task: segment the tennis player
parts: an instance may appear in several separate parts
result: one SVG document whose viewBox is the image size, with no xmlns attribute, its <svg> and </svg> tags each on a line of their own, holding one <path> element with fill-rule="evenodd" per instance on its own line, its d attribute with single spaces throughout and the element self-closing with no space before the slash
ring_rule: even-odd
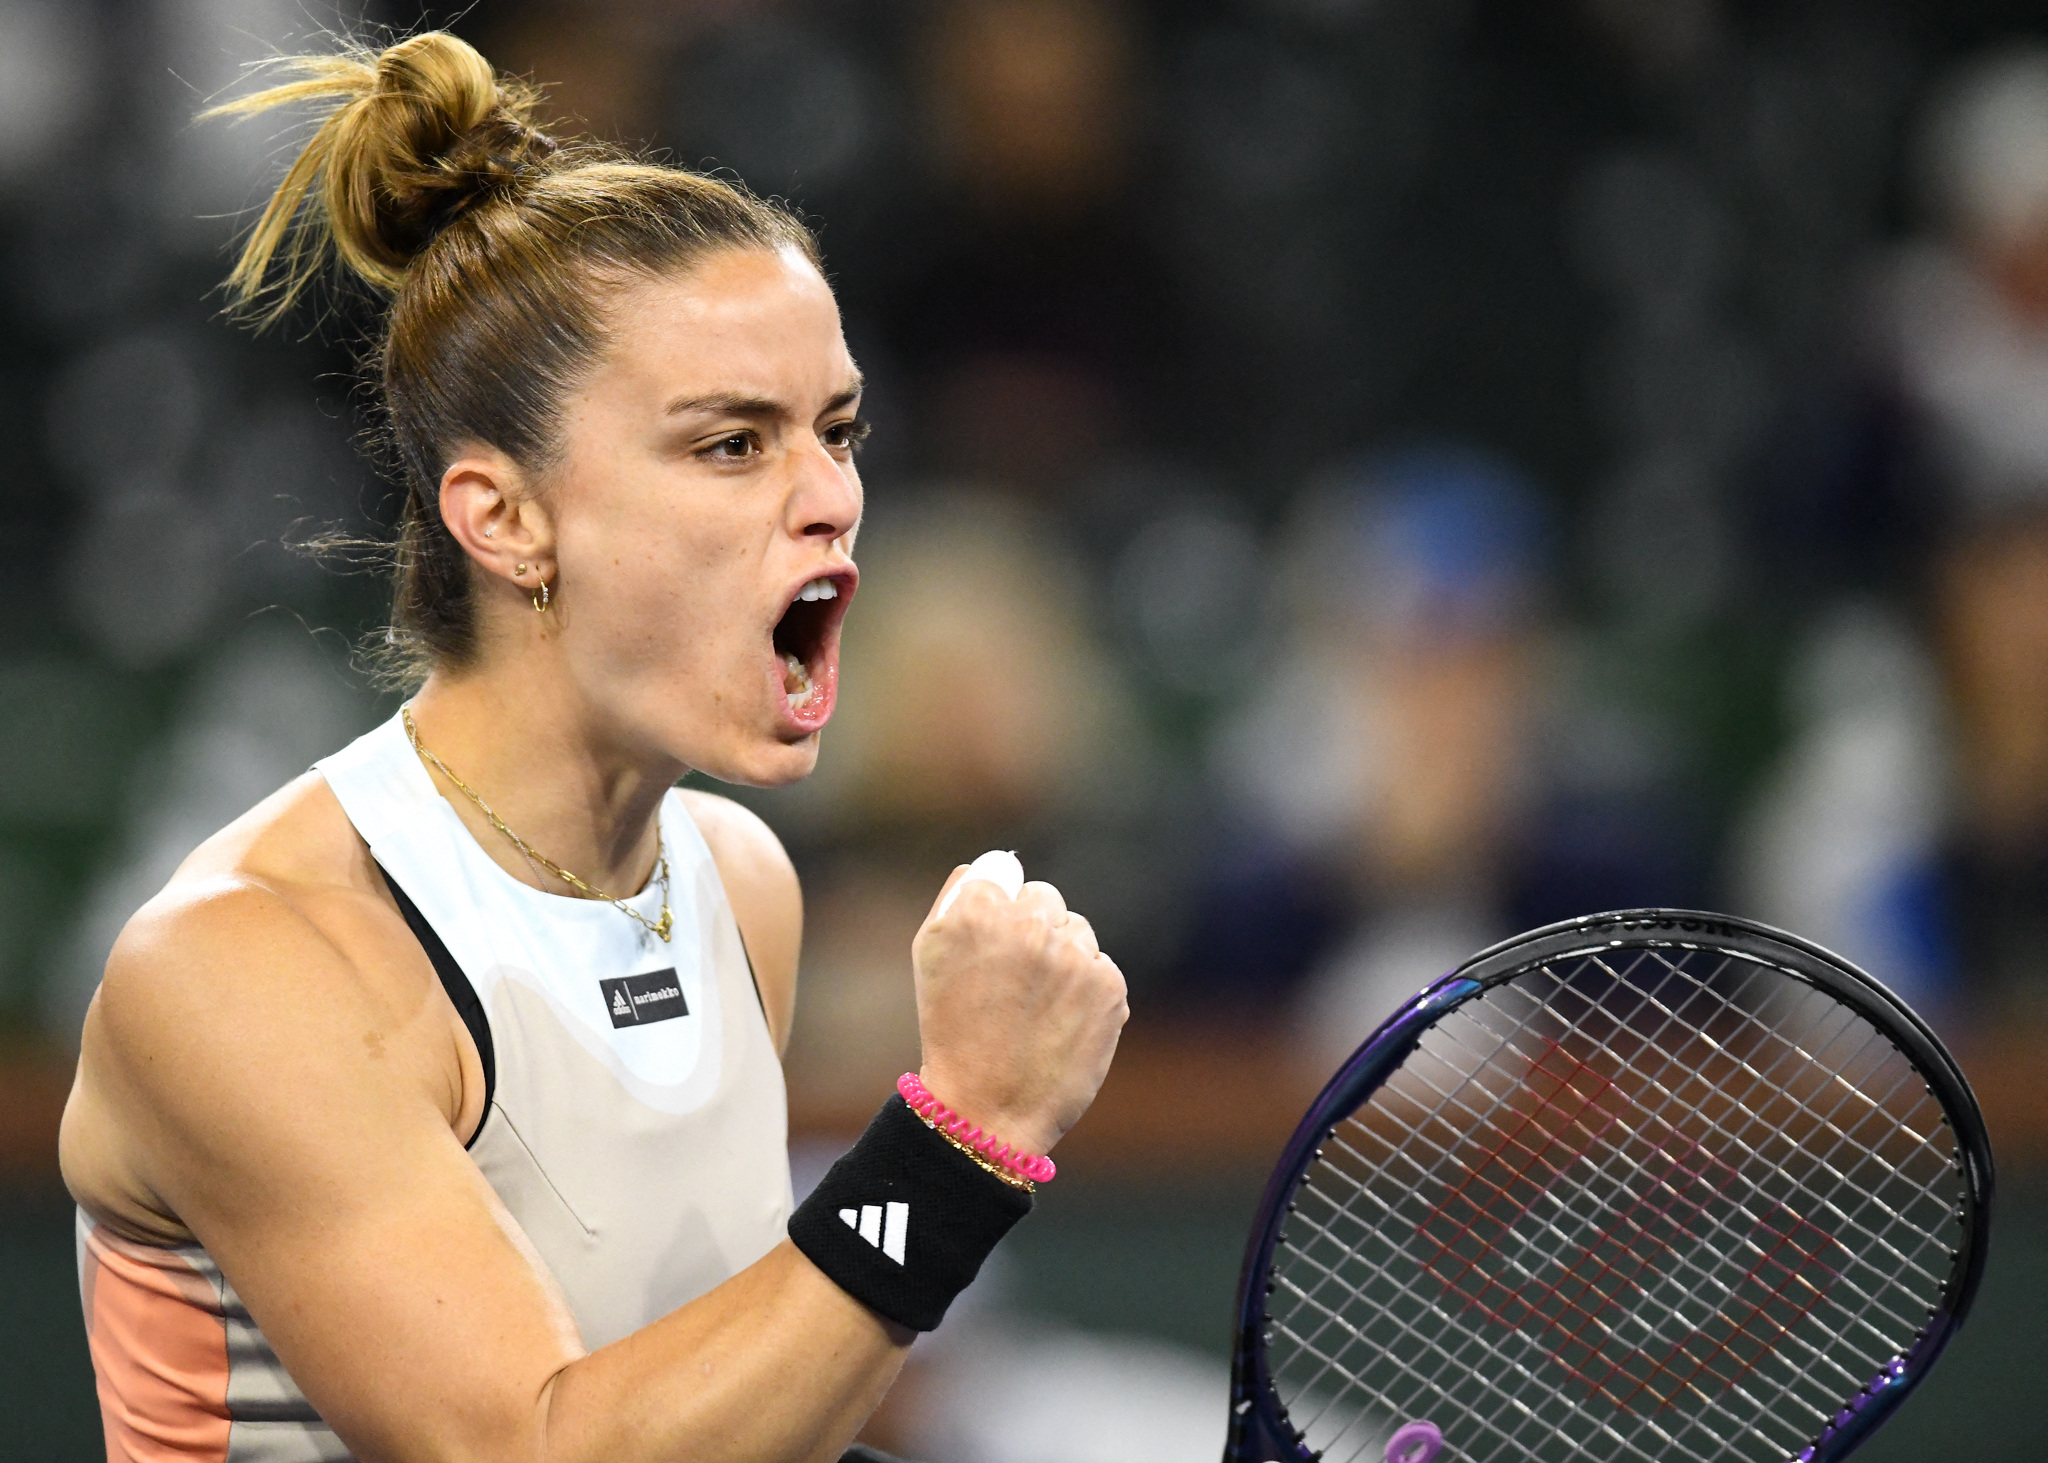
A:
<svg viewBox="0 0 2048 1463">
<path fill-rule="evenodd" d="M 810 1199 L 792 1212 L 780 1054 L 791 1023 L 802 918 L 797 878 L 773 834 L 734 803 L 673 787 L 689 768 L 741 785 L 782 785 L 810 773 L 834 699 L 841 620 L 855 589 L 861 387 L 812 238 L 792 216 L 720 181 L 539 133 L 530 95 L 449 34 L 423 33 L 384 50 L 294 61 L 291 81 L 226 109 L 251 113 L 289 102 L 328 110 L 259 221 L 229 282 L 241 304 L 274 319 L 320 271 L 328 252 L 389 300 L 377 357 L 387 430 L 406 483 L 392 642 L 426 673 L 406 709 L 206 841 L 121 934 L 88 1017 L 61 1153 L 79 1215 L 82 1293 L 112 1460 L 293 1460 L 837 1460 L 890 1385 L 916 1332 L 931 1328 L 1030 1201 L 1043 1156 L 1093 1100 L 1127 1014 L 1122 976 L 1050 886 L 967 881 L 912 946 L 924 1062 Z"/>
</svg>

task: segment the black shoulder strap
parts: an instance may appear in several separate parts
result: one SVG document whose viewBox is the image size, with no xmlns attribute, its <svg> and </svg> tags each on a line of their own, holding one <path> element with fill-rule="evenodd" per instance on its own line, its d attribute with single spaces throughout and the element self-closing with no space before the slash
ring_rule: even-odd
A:
<svg viewBox="0 0 2048 1463">
<path fill-rule="evenodd" d="M 378 868 L 400 910 L 434 968 L 450 1000 L 475 1043 L 484 1073 L 485 1095 L 483 1115 L 464 1147 L 473 1147 L 488 1119 L 495 1090 L 495 1053 L 490 1025 L 474 987 L 438 934 L 411 899 L 379 863 Z"/>
</svg>

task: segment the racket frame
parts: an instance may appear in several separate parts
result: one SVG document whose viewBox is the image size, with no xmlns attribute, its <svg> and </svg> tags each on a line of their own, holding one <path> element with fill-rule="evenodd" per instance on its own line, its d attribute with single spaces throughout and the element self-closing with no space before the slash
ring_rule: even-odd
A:
<svg viewBox="0 0 2048 1463">
<path fill-rule="evenodd" d="M 1995 1169 L 1981 1110 L 1959 1066 L 1926 1022 L 1876 979 L 1818 945 L 1754 921 L 1696 910 L 1638 909 L 1575 918 L 1531 931 L 1482 951 L 1408 1001 L 1368 1037 L 1325 1086 L 1293 1135 L 1267 1184 L 1248 1243 L 1240 1278 L 1226 1463 L 1316 1463 L 1317 1457 L 1288 1422 L 1268 1367 L 1264 1342 L 1273 1258 L 1296 1192 L 1323 1144 L 1413 1052 L 1424 1033 L 1452 1009 L 1536 966 L 1622 948 L 1726 951 L 1769 967 L 1830 994 L 1878 1029 L 1924 1076 L 1954 1133 L 1963 1180 L 1957 1261 L 1931 1318 L 1907 1352 L 1846 1403 L 1796 1463 L 1838 1463 L 1868 1438 L 1920 1383 L 1969 1313 L 1985 1264 Z"/>
</svg>

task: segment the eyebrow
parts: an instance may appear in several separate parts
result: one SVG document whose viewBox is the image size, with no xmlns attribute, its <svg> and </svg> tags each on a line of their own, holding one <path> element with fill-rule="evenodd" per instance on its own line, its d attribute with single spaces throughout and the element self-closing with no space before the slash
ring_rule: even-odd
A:
<svg viewBox="0 0 2048 1463">
<path fill-rule="evenodd" d="M 790 417 L 795 415 L 785 403 L 768 398 L 747 396 L 737 393 L 716 393 L 705 396 L 682 398 L 672 401 L 664 408 L 663 415 L 669 417 L 695 413 L 752 418 Z M 825 404 L 822 412 L 827 413 L 848 406 L 861 395 L 865 387 L 865 378 L 856 372 L 850 383 Z"/>
</svg>

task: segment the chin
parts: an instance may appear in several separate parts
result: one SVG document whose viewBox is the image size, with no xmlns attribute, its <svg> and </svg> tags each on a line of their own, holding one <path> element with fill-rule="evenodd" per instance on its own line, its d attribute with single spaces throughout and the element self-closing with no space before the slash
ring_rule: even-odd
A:
<svg viewBox="0 0 2048 1463">
<path fill-rule="evenodd" d="M 722 782 L 758 788 L 780 787 L 802 780 L 815 770 L 819 754 L 820 732 L 813 732 L 795 741 L 770 741 L 739 751 L 719 765 L 700 765 L 697 770 Z"/>
</svg>

